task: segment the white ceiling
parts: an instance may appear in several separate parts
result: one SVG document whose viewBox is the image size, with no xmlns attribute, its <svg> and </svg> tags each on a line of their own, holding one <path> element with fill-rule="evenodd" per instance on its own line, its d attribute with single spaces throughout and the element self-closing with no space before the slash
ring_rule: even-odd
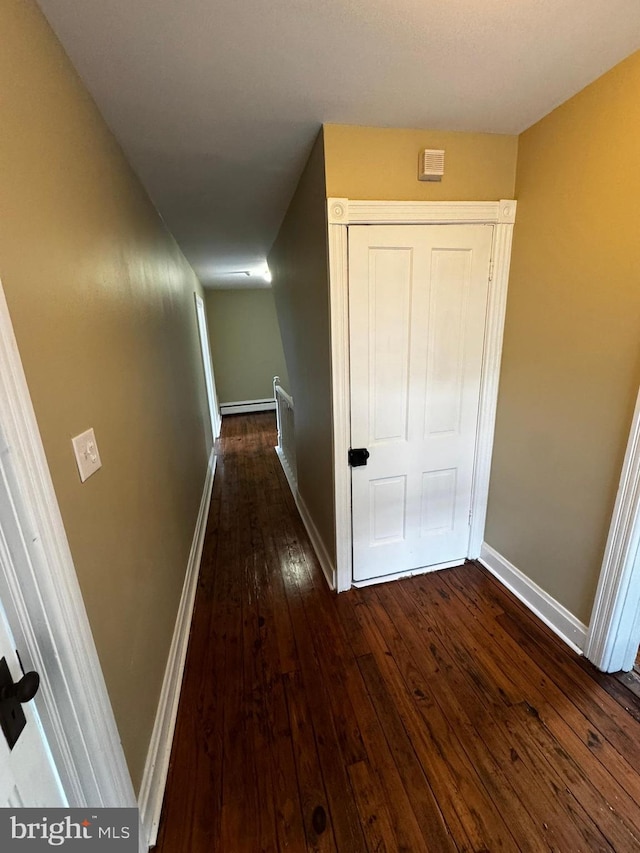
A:
<svg viewBox="0 0 640 853">
<path fill-rule="evenodd" d="M 262 268 L 315 136 L 322 122 L 367 125 L 519 133 L 640 46 L 640 0 L 38 0 L 43 9 L 165 221 L 206 286 L 256 286 L 260 277 L 225 273 Z"/>
</svg>

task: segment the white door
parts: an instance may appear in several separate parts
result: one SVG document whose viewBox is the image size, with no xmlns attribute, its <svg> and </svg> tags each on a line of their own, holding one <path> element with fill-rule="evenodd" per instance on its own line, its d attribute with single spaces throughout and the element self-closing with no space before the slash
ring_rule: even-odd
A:
<svg viewBox="0 0 640 853">
<path fill-rule="evenodd" d="M 467 556 L 486 311 L 493 228 L 485 225 L 378 225 L 349 227 L 349 299 L 351 394 L 351 448 L 366 448 L 370 455 L 366 466 L 352 468 L 353 573 L 355 582 L 463 561 Z"/>
<path fill-rule="evenodd" d="M 0 732 L 0 807 L 64 807 L 68 805 L 34 702 L 20 705 L 26 718 L 26 725 L 11 750 L 2 730 Z M 5 659 L 14 682 L 18 682 L 22 675 L 16 652 L 15 644 L 1 602 L 0 605 L 0 659 Z"/>
</svg>

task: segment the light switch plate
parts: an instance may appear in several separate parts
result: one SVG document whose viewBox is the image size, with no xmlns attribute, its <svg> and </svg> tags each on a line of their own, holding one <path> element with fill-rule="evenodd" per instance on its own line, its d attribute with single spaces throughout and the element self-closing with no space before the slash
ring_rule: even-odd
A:
<svg viewBox="0 0 640 853">
<path fill-rule="evenodd" d="M 84 482 L 102 466 L 101 461 L 97 446 L 93 428 L 92 428 L 71 439 L 81 481 Z"/>
</svg>

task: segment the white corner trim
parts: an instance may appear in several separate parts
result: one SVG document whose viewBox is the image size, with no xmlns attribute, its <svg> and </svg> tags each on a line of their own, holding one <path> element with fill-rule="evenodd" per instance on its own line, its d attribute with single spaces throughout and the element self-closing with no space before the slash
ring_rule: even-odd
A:
<svg viewBox="0 0 640 853">
<path fill-rule="evenodd" d="M 492 251 L 492 277 L 489 284 L 485 326 L 485 340 L 479 404 L 475 459 L 473 476 L 472 513 L 468 557 L 475 560 L 480 554 L 485 529 L 493 448 L 506 309 L 513 229 L 512 222 L 495 224 Z M 515 217 L 516 202 L 500 202 L 500 209 L 508 208 L 509 216 Z"/>
<path fill-rule="evenodd" d="M 327 206 L 328 214 L 328 224 L 349 224 L 349 198 L 329 198 Z"/>
<path fill-rule="evenodd" d="M 169 766 L 189 639 L 204 541 L 215 473 L 217 457 L 212 449 L 209 459 L 203 491 L 190 552 L 180 601 L 154 725 L 147 756 L 138 800 L 141 820 L 147 847 L 153 847 L 156 843 Z"/>
<path fill-rule="evenodd" d="M 279 459 L 296 505 L 312 545 L 328 584 L 331 589 L 335 589 L 335 571 L 328 553 L 322 539 L 303 499 L 299 492 L 296 479 L 280 447 L 274 447 Z"/>
<path fill-rule="evenodd" d="M 640 392 L 637 399 L 606 546 L 590 624 L 585 656 L 601 670 L 608 672 L 631 669 L 640 643 L 640 625 L 638 621 L 640 596 Z"/>
<path fill-rule="evenodd" d="M 346 460 L 350 443 L 350 379 L 348 310 L 348 245 L 347 228 L 337 224 L 328 224 L 331 345 L 332 410 L 333 416 L 334 486 L 334 506 L 336 533 L 336 588 L 339 593 L 348 590 L 352 584 L 351 477 L 351 472 Z"/>
<path fill-rule="evenodd" d="M 276 409 L 276 404 L 274 399 L 270 398 L 263 398 L 263 399 L 239 401 L 230 402 L 220 404 L 220 412 L 222 416 L 232 414 L 238 414 L 256 412 L 271 411 Z"/>
<path fill-rule="evenodd" d="M 18 634 L 24 644 L 26 663 L 41 672 L 48 689 L 35 699 L 70 806 L 135 807 L 136 800 L 91 631 L 16 342 L 4 293 L 0 284 L 0 437 L 2 441 L 3 465 L 27 557 L 19 567 L 9 560 L 0 561 L 0 593 L 14 634 Z"/>
<path fill-rule="evenodd" d="M 582 655 L 588 628 L 568 610 L 493 548 L 483 542 L 479 562 L 486 568 L 556 634 L 575 651 Z"/>
<path fill-rule="evenodd" d="M 517 201 L 506 199 L 494 202 L 411 202 L 361 201 L 342 198 L 328 198 L 327 206 L 331 340 L 334 461 L 334 503 L 336 530 L 336 587 L 339 593 L 352 586 L 351 478 L 346 453 L 350 445 L 350 401 L 348 299 L 348 225 L 353 224 L 487 224 L 493 226 L 492 269 L 487 308 L 472 498 L 472 517 L 468 558 L 478 558 L 484 535 L 492 454 L 513 229 L 517 207 Z"/>
</svg>

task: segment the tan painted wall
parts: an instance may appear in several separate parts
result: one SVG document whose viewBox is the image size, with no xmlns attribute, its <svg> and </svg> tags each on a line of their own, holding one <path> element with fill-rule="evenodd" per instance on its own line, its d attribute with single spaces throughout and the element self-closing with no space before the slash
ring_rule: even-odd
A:
<svg viewBox="0 0 640 853">
<path fill-rule="evenodd" d="M 335 553 L 335 522 L 333 504 L 330 367 L 330 334 L 328 304 L 326 196 L 337 196 L 368 199 L 453 200 L 494 200 L 513 197 L 518 137 L 335 125 L 325 125 L 310 157 L 269 258 L 274 278 L 274 292 L 295 407 L 299 486 L 304 499 L 332 557 Z M 418 153 L 427 146 L 446 148 L 446 177 L 441 184 L 426 184 L 417 180 Z"/>
<path fill-rule="evenodd" d="M 139 784 L 152 728 L 201 495 L 207 459 L 206 409 L 193 296 L 199 284 L 142 190 L 35 3 L 24 0 L 6 0 L 0 6 L 0 102 L 3 108 L 0 141 L 0 270 L 43 441 L 100 658 L 134 783 Z M 69 439 L 89 427 L 94 427 L 104 467 L 83 485 L 79 481 Z"/>
<path fill-rule="evenodd" d="M 324 126 L 326 158 L 327 192 L 328 197 L 345 197 L 357 199 L 446 201 L 471 200 L 494 200 L 513 197 L 517 151 L 517 136 L 406 129 L 379 128 L 329 124 Z M 445 174 L 441 182 L 421 182 L 417 180 L 419 152 L 427 148 L 445 149 Z"/>
<path fill-rule="evenodd" d="M 273 376 L 280 376 L 283 386 L 288 389 L 288 378 L 272 288 L 245 288 L 233 290 L 206 290 L 205 297 L 217 394 L 220 403 L 268 398 L 273 397 Z"/>
<path fill-rule="evenodd" d="M 273 287 L 295 410 L 296 448 L 299 491 L 316 525 L 331 558 L 335 563 L 335 520 L 333 506 L 333 472 L 328 281 L 328 255 L 323 136 L 319 134 L 268 259 L 273 276 Z"/>
<path fill-rule="evenodd" d="M 586 623 L 589 619 L 636 395 L 640 381 L 640 241 L 638 234 L 640 179 L 638 156 L 640 149 L 640 56 L 638 52 L 540 121 L 520 137 L 516 194 L 519 204 L 515 230 L 487 532 L 487 541 Z"/>
</svg>

